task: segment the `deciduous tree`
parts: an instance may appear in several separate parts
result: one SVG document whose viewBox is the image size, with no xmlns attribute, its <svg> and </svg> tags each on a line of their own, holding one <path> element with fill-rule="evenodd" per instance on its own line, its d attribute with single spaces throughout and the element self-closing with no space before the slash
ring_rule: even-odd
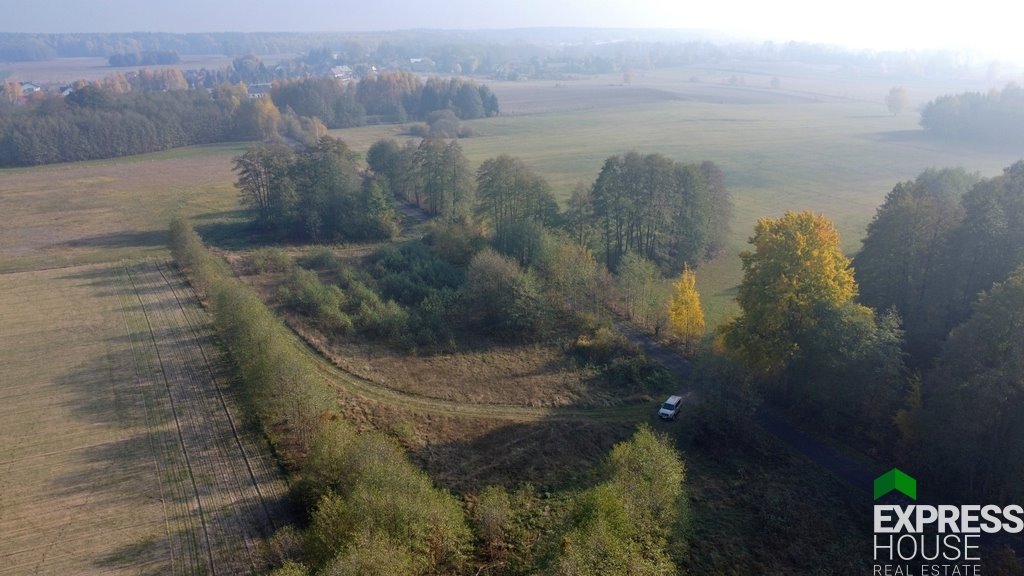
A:
<svg viewBox="0 0 1024 576">
<path fill-rule="evenodd" d="M 763 218 L 756 223 L 754 236 L 748 240 L 754 250 L 740 253 L 744 275 L 737 298 L 743 314 L 725 328 L 725 344 L 749 368 L 761 375 L 778 376 L 798 351 L 797 337 L 815 322 L 815 308 L 822 304 L 840 306 L 853 300 L 857 291 L 849 261 L 840 249 L 839 235 L 832 222 L 823 216 L 807 212 L 788 212 L 779 219 Z"/>
<path fill-rule="evenodd" d="M 949 264 L 957 246 L 951 244 L 950 233 L 960 225 L 964 214 L 959 200 L 977 181 L 977 177 L 960 169 L 926 170 L 914 180 L 897 184 L 888 195 L 868 227 L 861 251 L 855 257 L 853 263 L 862 302 L 880 311 L 895 307 L 904 323 L 909 351 L 920 360 L 932 357 L 947 332 L 946 311 L 951 284 Z"/>
<path fill-rule="evenodd" d="M 892 114 L 897 115 L 904 111 L 907 107 L 909 103 L 909 98 L 906 89 L 902 86 L 893 86 L 890 90 L 886 97 L 886 104 L 888 109 Z"/>
<path fill-rule="evenodd" d="M 1024 472 L 1024 268 L 1019 268 L 1004 282 L 996 285 L 978 301 L 969 319 L 953 331 L 945 345 L 934 370 L 926 374 L 922 388 L 925 455 L 936 477 L 945 479 L 950 489 L 976 498 L 998 502 L 1015 502 L 1024 497 L 1019 479 Z"/>
<path fill-rule="evenodd" d="M 690 269 L 685 266 L 679 277 L 674 283 L 668 306 L 668 325 L 672 334 L 683 341 L 685 346 L 690 347 L 695 342 L 702 338 L 705 332 L 705 319 L 699 293 L 696 286 L 696 274 Z"/>
</svg>

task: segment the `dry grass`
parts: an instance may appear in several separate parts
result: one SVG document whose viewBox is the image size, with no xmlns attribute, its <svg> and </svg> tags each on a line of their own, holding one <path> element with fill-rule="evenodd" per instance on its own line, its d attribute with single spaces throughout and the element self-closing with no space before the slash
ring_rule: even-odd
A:
<svg viewBox="0 0 1024 576">
<path fill-rule="evenodd" d="M 567 406 L 592 406 L 612 403 L 605 392 L 597 396 L 590 381 L 598 377 L 594 373 L 577 369 L 572 360 L 551 344 L 518 345 L 498 344 L 488 346 L 484 349 L 422 355 L 404 353 L 381 346 L 349 342 L 333 342 L 330 348 L 331 358 L 338 364 L 360 376 L 389 387 L 411 394 L 460 402 L 484 404 L 509 404 L 534 407 Z"/>
<path fill-rule="evenodd" d="M 167 223 L 177 212 L 187 215 L 214 214 L 237 210 L 238 202 L 230 160 L 244 148 L 238 145 L 189 148 L 160 153 L 113 160 L 57 165 L 26 169 L 0 170 L 0 272 L 67 266 L 167 254 Z"/>
<path fill-rule="evenodd" d="M 280 520 L 279 501 L 285 488 L 264 444 L 244 430 L 237 415 L 228 410 L 232 402 L 223 367 L 211 343 L 201 310 L 179 278 L 149 263 L 124 267 L 113 265 L 90 266 L 0 275 L 0 409 L 0 542 L 1 574 L 187 574 L 207 572 L 245 573 L 262 565 L 257 542 Z"/>
</svg>

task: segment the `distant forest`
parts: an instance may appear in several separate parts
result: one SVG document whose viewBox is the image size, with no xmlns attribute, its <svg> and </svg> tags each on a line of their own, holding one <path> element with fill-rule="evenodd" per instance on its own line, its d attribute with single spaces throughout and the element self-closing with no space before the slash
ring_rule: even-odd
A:
<svg viewBox="0 0 1024 576">
<path fill-rule="evenodd" d="M 745 59 L 787 61 L 853 66 L 881 67 L 893 74 L 933 76 L 955 73 L 964 69 L 963 59 L 950 52 L 913 53 L 847 51 L 834 46 L 799 43 L 730 43 L 701 31 L 667 30 L 559 29 L 555 28 L 477 31 L 399 31 L 380 33 L 200 33 L 44 34 L 0 33 L 0 61 L 42 61 L 62 57 L 102 57 L 167 52 L 183 55 L 294 55 L 313 72 L 324 64 L 373 64 L 394 69 L 395 64 L 408 68 L 415 59 L 423 71 L 442 74 L 459 73 L 513 79 L 524 77 L 558 79 L 570 74 L 604 73 Z"/>
<path fill-rule="evenodd" d="M 430 78 L 426 82 L 408 72 L 385 73 L 346 83 L 328 78 L 276 83 L 270 98 L 250 98 L 244 86 L 224 84 L 213 90 L 189 90 L 181 72 L 175 69 L 145 70 L 132 78 L 133 85 L 122 75 L 121 80 L 82 87 L 66 97 L 52 95 L 32 99 L 22 107 L 0 98 L 0 167 L 26 166 L 104 158 L 152 152 L 183 146 L 229 141 L 271 140 L 284 137 L 303 144 L 315 144 L 327 129 L 366 124 L 368 116 L 375 121 L 427 120 L 433 112 L 448 111 L 455 121 L 496 115 L 499 111 L 498 99 L 487 87 L 457 78 Z M 4 85 L 3 94 L 13 93 L 18 87 L 9 82 Z"/>
<path fill-rule="evenodd" d="M 1024 89 L 1012 82 L 1001 91 L 993 90 L 987 93 L 973 92 L 942 96 L 927 104 L 922 111 L 920 124 L 924 129 L 938 136 L 958 140 L 969 140 L 989 142 L 995 144 L 1024 144 Z"/>
</svg>

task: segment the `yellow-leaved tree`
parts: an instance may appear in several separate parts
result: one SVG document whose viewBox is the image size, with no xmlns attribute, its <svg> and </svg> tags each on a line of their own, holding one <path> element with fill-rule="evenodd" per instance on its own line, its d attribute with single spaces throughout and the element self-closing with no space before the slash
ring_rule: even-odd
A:
<svg viewBox="0 0 1024 576">
<path fill-rule="evenodd" d="M 726 347 L 751 370 L 764 376 L 775 376 L 781 373 L 798 351 L 797 337 L 813 325 L 818 311 L 822 305 L 838 307 L 851 302 L 856 295 L 857 290 L 849 260 L 840 250 L 839 235 L 833 223 L 822 215 L 805 211 L 797 212 L 787 211 L 780 219 L 762 218 L 756 223 L 754 236 L 748 240 L 754 250 L 740 253 L 744 275 L 739 287 L 737 299 L 742 311 L 742 315 L 724 328 Z"/>
<path fill-rule="evenodd" d="M 668 322 L 670 331 L 672 335 L 682 340 L 685 347 L 689 348 L 703 337 L 705 330 L 705 319 L 699 293 L 696 286 L 696 274 L 686 266 L 674 284 L 668 307 Z"/>
</svg>

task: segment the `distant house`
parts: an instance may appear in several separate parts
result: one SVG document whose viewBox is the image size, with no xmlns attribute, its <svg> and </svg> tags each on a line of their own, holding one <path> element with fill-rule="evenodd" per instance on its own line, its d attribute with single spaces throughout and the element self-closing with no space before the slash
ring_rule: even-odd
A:
<svg viewBox="0 0 1024 576">
<path fill-rule="evenodd" d="M 410 69 L 415 72 L 432 72 L 436 70 L 436 64 L 432 59 L 424 57 L 422 58 L 410 58 L 409 63 Z"/>
<path fill-rule="evenodd" d="M 352 68 L 346 65 L 342 65 L 340 66 L 335 66 L 331 68 L 331 74 L 335 79 L 340 80 L 351 80 L 354 76 L 354 72 Z"/>
<path fill-rule="evenodd" d="M 21 82 L 22 93 L 25 95 L 33 94 L 38 92 L 42 92 L 43 88 L 31 82 Z"/>
<path fill-rule="evenodd" d="M 257 84 L 252 84 L 247 87 L 248 97 L 254 99 L 262 99 L 270 96 L 272 85 L 268 83 L 255 83 Z"/>
<path fill-rule="evenodd" d="M 73 85 L 65 85 L 60 87 L 60 92 L 61 96 L 66 97 L 75 91 Z"/>
</svg>

